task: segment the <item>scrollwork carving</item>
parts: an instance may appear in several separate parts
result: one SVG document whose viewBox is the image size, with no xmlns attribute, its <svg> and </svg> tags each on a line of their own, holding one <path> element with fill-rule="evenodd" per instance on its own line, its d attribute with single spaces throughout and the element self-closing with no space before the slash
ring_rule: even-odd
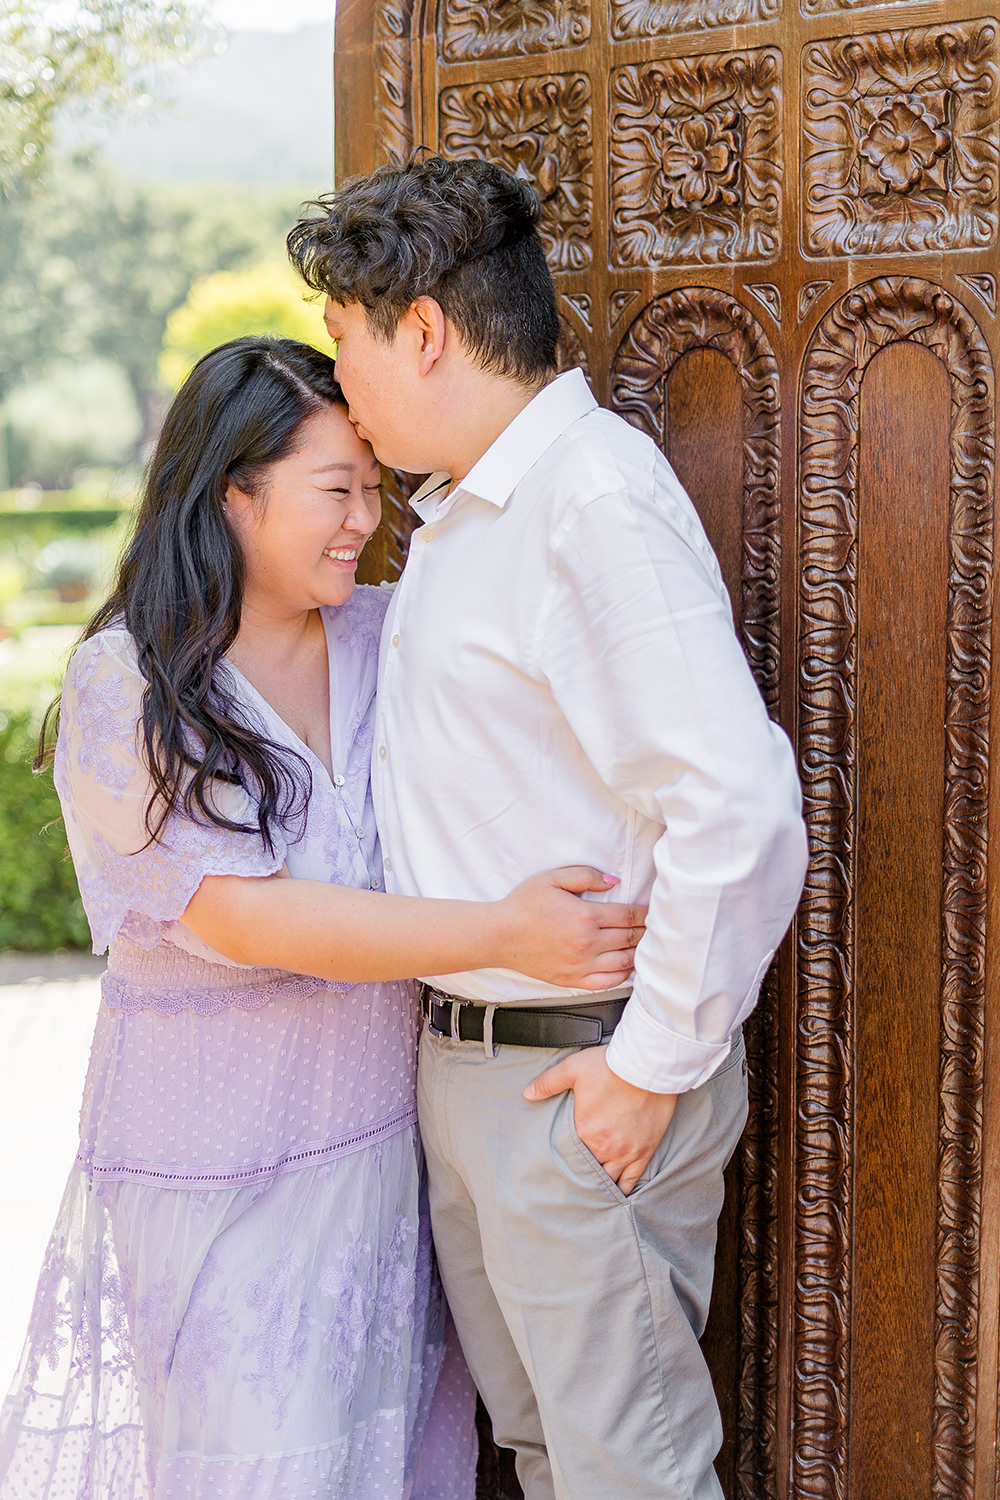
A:
<svg viewBox="0 0 1000 1500">
<path fill-rule="evenodd" d="M 854 822 L 858 444 L 861 379 L 871 358 L 889 343 L 907 339 L 928 347 L 947 369 L 951 387 L 952 480 L 950 493 L 941 1002 L 933 1497 L 937 1500 L 973 1500 L 981 1175 L 992 508 L 994 465 L 993 372 L 986 343 L 969 312 L 940 288 L 917 278 L 883 277 L 852 290 L 821 321 L 806 352 L 802 382 L 800 655 L 801 767 L 813 855 L 799 920 L 798 969 L 803 996 L 797 1040 L 797 1075 L 793 1412 L 797 1432 L 792 1481 L 796 1493 L 839 1500 L 846 1496 L 850 1366 L 852 1097 L 855 828 Z"/>
<path fill-rule="evenodd" d="M 975 294 L 979 301 L 985 306 L 992 316 L 996 316 L 998 302 L 997 297 L 997 281 L 995 276 L 990 273 L 970 274 L 958 276 L 959 281 Z"/>
<path fill-rule="evenodd" d="M 716 289 L 694 287 L 655 298 L 630 326 L 616 352 L 611 373 L 611 405 L 662 445 L 669 373 L 679 358 L 693 349 L 710 348 L 728 357 L 740 377 L 743 399 L 744 499 L 740 628 L 746 654 L 771 713 L 777 710 L 780 664 L 780 406 L 778 366 L 758 320 L 735 299 Z M 777 1085 L 778 1028 L 777 975 L 772 970 L 764 984 L 758 1008 L 747 1028 L 751 1099 L 750 1121 L 740 1146 L 740 1394 L 738 1483 L 740 1500 L 759 1500 L 774 1490 L 775 1422 L 778 1344 L 777 1293 L 778 1194 Z"/>
<path fill-rule="evenodd" d="M 764 308 L 777 326 L 781 327 L 782 315 L 782 300 L 780 287 L 773 283 L 747 283 L 747 289 Z"/>
<path fill-rule="evenodd" d="M 553 270 L 578 270 L 591 263 L 590 227 L 593 202 L 591 88 L 587 75 L 575 73 L 448 87 L 441 91 L 439 102 L 441 151 L 446 155 L 501 159 L 513 172 L 534 185 L 543 203 L 539 230 Z"/>
<path fill-rule="evenodd" d="M 560 334 L 557 349 L 557 368 L 560 373 L 575 368 L 581 368 L 589 378 L 590 372 L 589 358 L 580 337 L 565 318 L 560 315 Z"/>
<path fill-rule="evenodd" d="M 440 48 L 442 59 L 447 62 L 467 62 L 490 58 L 516 57 L 584 45 L 591 35 L 590 0 L 444 0 L 440 24 Z"/>
<path fill-rule="evenodd" d="M 376 142 L 385 159 L 399 163 L 406 160 L 414 149 L 413 94 L 411 35 L 414 0 L 381 0 L 375 10 L 375 59 L 376 69 L 375 122 Z"/>
<path fill-rule="evenodd" d="M 806 16 L 814 16 L 824 14 L 836 14 L 860 8 L 873 9 L 904 5 L 908 0 L 800 0 L 801 13 Z"/>
<path fill-rule="evenodd" d="M 618 41 L 636 38 L 657 37 L 712 27 L 724 27 L 774 19 L 781 12 L 781 0 L 611 0 L 611 30 L 613 40 Z"/>
<path fill-rule="evenodd" d="M 609 327 L 613 328 L 628 308 L 641 294 L 637 289 L 621 289 L 610 294 L 608 306 L 609 322 Z"/>
<path fill-rule="evenodd" d="M 623 267 L 699 262 L 704 264 L 773 258 L 780 244 L 781 133 L 780 129 L 781 57 L 774 49 L 697 58 L 660 60 L 614 69 L 611 74 L 611 259 Z"/>
<path fill-rule="evenodd" d="M 563 300 L 577 315 L 587 332 L 592 332 L 592 296 L 588 293 L 583 292 L 579 293 L 565 293 Z"/>
<path fill-rule="evenodd" d="M 798 323 L 801 324 L 816 302 L 828 292 L 833 285 L 832 281 L 828 279 L 818 279 L 803 283 L 800 288 L 798 302 Z"/>
<path fill-rule="evenodd" d="M 998 25 L 991 20 L 819 42 L 807 48 L 803 105 L 803 189 L 805 249 L 811 255 L 873 255 L 983 247 L 995 239 L 998 187 Z"/>
</svg>

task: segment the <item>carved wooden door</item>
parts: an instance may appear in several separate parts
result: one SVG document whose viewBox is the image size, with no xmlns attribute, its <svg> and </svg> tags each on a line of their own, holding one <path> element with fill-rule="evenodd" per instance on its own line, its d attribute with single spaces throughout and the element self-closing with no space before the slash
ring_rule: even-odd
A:
<svg viewBox="0 0 1000 1500">
<path fill-rule="evenodd" d="M 708 1345 L 728 1431 L 719 1471 L 731 1500 L 996 1500 L 1000 1111 L 994 852 L 988 842 L 997 685 L 991 657 L 1000 27 L 997 0 L 339 0 L 337 18 L 337 165 L 341 177 L 422 142 L 451 154 L 491 155 L 532 178 L 543 200 L 543 229 L 564 317 L 564 358 L 587 368 L 597 396 L 663 444 L 698 506 L 720 555 L 749 659 L 767 702 L 797 740 L 813 860 L 799 917 L 751 1026 L 753 1113 L 731 1179 Z M 410 523 L 397 504 L 379 562 L 386 574 L 398 569 Z M 504 1493 L 498 1471 L 483 1493 Z"/>
</svg>

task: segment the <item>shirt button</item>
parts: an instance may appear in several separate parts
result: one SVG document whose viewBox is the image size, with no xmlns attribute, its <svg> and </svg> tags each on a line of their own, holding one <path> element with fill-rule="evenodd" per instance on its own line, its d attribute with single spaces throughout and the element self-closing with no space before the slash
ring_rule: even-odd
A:
<svg viewBox="0 0 1000 1500">
<path fill-rule="evenodd" d="M 391 638 L 391 644 L 394 648 L 399 646 L 400 640 L 400 636 L 398 632 L 393 634 Z"/>
<path fill-rule="evenodd" d="M 387 757 L 387 750 L 385 746 L 381 745 L 378 750 L 379 759 L 383 760 Z"/>
<path fill-rule="evenodd" d="M 434 538 L 435 534 L 433 528 L 426 528 L 420 533 L 424 543 L 430 543 Z"/>
<path fill-rule="evenodd" d="M 392 869 L 392 864 L 391 859 L 385 858 L 383 862 L 384 864 L 384 868 L 387 873 L 391 873 Z"/>
<path fill-rule="evenodd" d="M 382 885 L 381 878 L 375 877 L 371 882 L 371 889 L 376 890 L 380 889 Z"/>
<path fill-rule="evenodd" d="M 336 774 L 333 778 L 334 785 L 341 788 L 345 783 L 345 777 L 341 774 Z"/>
<path fill-rule="evenodd" d="M 362 826 L 357 826 L 354 831 L 356 835 L 359 840 L 363 838 L 365 831 Z"/>
</svg>

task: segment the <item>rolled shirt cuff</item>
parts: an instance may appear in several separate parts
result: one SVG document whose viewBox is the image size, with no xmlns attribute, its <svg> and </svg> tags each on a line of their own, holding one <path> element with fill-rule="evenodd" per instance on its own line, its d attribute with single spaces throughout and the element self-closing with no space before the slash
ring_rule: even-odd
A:
<svg viewBox="0 0 1000 1500">
<path fill-rule="evenodd" d="M 730 1054 L 731 1037 L 721 1042 L 702 1042 L 671 1031 L 644 1009 L 634 993 L 608 1046 L 607 1063 L 614 1073 L 633 1086 L 653 1092 L 677 1094 L 687 1092 L 705 1082 L 715 1074 Z"/>
</svg>

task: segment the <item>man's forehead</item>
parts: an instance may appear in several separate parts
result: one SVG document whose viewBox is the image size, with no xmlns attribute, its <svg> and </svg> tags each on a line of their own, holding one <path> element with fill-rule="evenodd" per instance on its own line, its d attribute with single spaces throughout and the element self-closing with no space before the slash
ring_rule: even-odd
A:
<svg viewBox="0 0 1000 1500">
<path fill-rule="evenodd" d="M 352 314 L 359 314 L 364 315 L 364 310 L 358 303 L 344 304 L 336 302 L 332 297 L 327 296 L 324 307 L 324 321 L 329 325 L 334 323 L 341 326 L 346 322 L 350 321 Z"/>
</svg>

